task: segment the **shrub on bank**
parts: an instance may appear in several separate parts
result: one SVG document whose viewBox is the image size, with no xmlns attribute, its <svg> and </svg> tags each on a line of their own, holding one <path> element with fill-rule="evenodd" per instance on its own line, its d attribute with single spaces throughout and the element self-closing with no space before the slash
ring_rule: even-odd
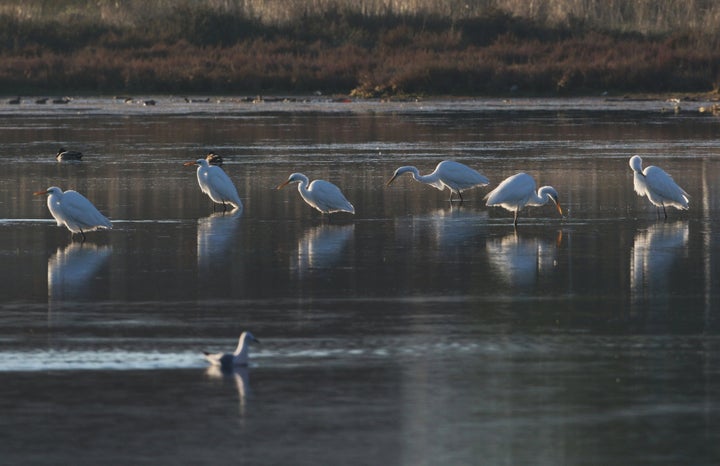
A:
<svg viewBox="0 0 720 466">
<path fill-rule="evenodd" d="M 577 22 L 550 27 L 494 9 L 482 15 L 457 19 L 430 14 L 362 14 L 354 10 L 333 8 L 281 24 L 263 24 L 244 15 L 224 12 L 204 6 L 193 8 L 184 3 L 167 15 L 146 17 L 130 27 L 79 20 L 71 24 L 0 15 L 0 84 L 9 94 L 19 90 L 49 91 L 212 93 L 313 92 L 317 90 L 366 96 L 386 96 L 398 94 L 559 94 L 616 91 L 626 92 L 705 91 L 717 88 L 720 81 L 720 56 L 712 35 L 680 33 L 664 37 L 596 30 Z"/>
</svg>

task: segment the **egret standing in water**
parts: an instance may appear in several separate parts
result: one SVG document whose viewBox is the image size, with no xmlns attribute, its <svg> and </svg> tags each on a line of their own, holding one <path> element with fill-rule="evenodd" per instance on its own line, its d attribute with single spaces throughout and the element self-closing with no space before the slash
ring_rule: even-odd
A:
<svg viewBox="0 0 720 466">
<path fill-rule="evenodd" d="M 532 176 L 525 173 L 519 173 L 506 179 L 485 197 L 487 206 L 500 206 L 510 211 L 514 211 L 514 220 L 513 224 L 517 227 L 518 212 L 526 206 L 540 206 L 544 205 L 549 201 L 553 202 L 562 217 L 562 210 L 558 198 L 558 192 L 551 186 L 543 186 L 535 194 L 536 183 Z"/>
<path fill-rule="evenodd" d="M 413 178 L 417 181 L 434 187 L 441 191 L 446 188 L 450 190 L 450 201 L 453 201 L 453 194 L 457 194 L 462 203 L 462 191 L 489 184 L 489 180 L 484 176 L 475 170 L 461 163 L 449 160 L 439 162 L 432 174 L 424 175 L 420 175 L 419 170 L 413 166 L 403 166 L 398 168 L 387 183 L 387 187 L 399 176 L 405 173 L 411 173 Z"/>
<path fill-rule="evenodd" d="M 230 372 L 236 367 L 246 366 L 248 364 L 249 354 L 249 342 L 261 343 L 249 331 L 245 331 L 240 335 L 237 347 L 233 353 L 215 353 L 203 352 L 207 361 L 216 366 L 220 366 L 223 371 Z"/>
<path fill-rule="evenodd" d="M 651 203 L 658 208 L 662 207 L 665 219 L 667 216 L 665 206 L 671 206 L 681 210 L 688 210 L 689 195 L 674 181 L 670 175 L 660 168 L 655 166 L 648 166 L 643 170 L 641 157 L 635 155 L 629 159 L 629 164 L 634 173 L 634 190 L 640 196 L 647 196 Z"/>
<path fill-rule="evenodd" d="M 195 161 L 186 162 L 184 165 L 189 166 L 197 165 L 197 180 L 202 192 L 207 194 L 213 202 L 223 205 L 223 211 L 227 211 L 227 204 L 231 204 L 236 209 L 242 209 L 243 206 L 236 188 L 226 173 L 219 166 L 210 165 L 204 157 Z M 213 203 L 213 211 L 216 209 Z"/>
<path fill-rule="evenodd" d="M 68 190 L 64 192 L 59 187 L 51 187 L 44 191 L 39 191 L 32 193 L 35 195 L 48 195 L 47 202 L 48 209 L 56 221 L 58 226 L 66 226 L 71 232 L 71 234 L 80 233 L 84 242 L 86 238 L 85 231 L 91 231 L 99 229 L 113 229 L 110 220 L 101 214 L 93 204 L 81 194 L 73 190 Z"/>
<path fill-rule="evenodd" d="M 304 201 L 309 205 L 324 214 L 336 212 L 348 212 L 354 214 L 355 212 L 354 206 L 349 202 L 337 186 L 327 181 L 318 179 L 310 183 L 308 177 L 300 173 L 294 173 L 289 176 L 288 180 L 277 186 L 278 190 L 291 183 L 299 183 L 298 190 Z"/>
</svg>

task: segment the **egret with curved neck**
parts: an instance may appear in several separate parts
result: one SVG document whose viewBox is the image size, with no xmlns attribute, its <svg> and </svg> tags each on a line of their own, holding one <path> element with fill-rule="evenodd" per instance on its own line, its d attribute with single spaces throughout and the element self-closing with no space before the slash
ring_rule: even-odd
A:
<svg viewBox="0 0 720 466">
<path fill-rule="evenodd" d="M 346 212 L 354 214 L 355 212 L 354 206 L 349 202 L 337 186 L 327 181 L 318 179 L 310 183 L 308 177 L 301 173 L 292 173 L 287 180 L 276 187 L 278 190 L 291 183 L 298 183 L 298 191 L 305 202 L 312 207 L 324 214 L 336 212 Z"/>
<path fill-rule="evenodd" d="M 487 206 L 500 206 L 510 211 L 514 212 L 514 220 L 513 224 L 517 227 L 518 215 L 520 210 L 527 206 L 541 206 L 547 204 L 550 200 L 554 203 L 558 212 L 562 215 L 562 210 L 558 198 L 558 192 L 551 186 L 544 186 L 535 192 L 536 184 L 532 176 L 525 173 L 519 173 L 506 179 L 485 197 Z"/>
<path fill-rule="evenodd" d="M 488 178 L 471 168 L 461 163 L 450 160 L 446 160 L 439 163 L 433 172 L 427 175 L 421 175 L 418 169 L 413 166 L 403 166 L 398 168 L 387 183 L 388 187 L 398 177 L 409 172 L 416 181 L 432 186 L 441 191 L 447 188 L 450 192 L 450 199 L 451 203 L 453 199 L 453 194 L 457 194 L 461 202 L 463 202 L 462 192 L 469 189 L 489 184 Z"/>
<path fill-rule="evenodd" d="M 666 206 L 671 206 L 681 210 L 687 210 L 689 207 L 689 195 L 674 181 L 670 175 L 660 168 L 652 165 L 642 169 L 642 158 L 636 155 L 629 159 L 629 164 L 634 174 L 634 190 L 640 196 L 647 196 L 651 203 L 658 208 L 658 218 L 659 216 L 659 207 L 662 207 L 665 219 L 667 218 Z"/>
<path fill-rule="evenodd" d="M 62 191 L 59 187 L 52 186 L 43 191 L 33 192 L 35 196 L 48 195 L 47 202 L 47 206 L 51 214 L 54 218 L 58 226 L 65 226 L 70 230 L 71 234 L 80 233 L 84 242 L 86 238 L 85 232 L 100 229 L 112 229 L 112 225 L 109 219 L 102 215 L 94 205 L 85 197 L 81 194 L 73 190 Z"/>
<path fill-rule="evenodd" d="M 245 331 L 240 335 L 237 347 L 233 353 L 217 353 L 203 352 L 207 361 L 214 365 L 219 366 L 225 371 L 230 371 L 235 367 L 248 365 L 249 355 L 249 342 L 261 343 L 256 339 L 252 333 L 248 331 Z"/>
<path fill-rule="evenodd" d="M 194 161 L 186 162 L 184 166 L 193 166 L 197 165 L 197 180 L 202 192 L 208 195 L 213 202 L 213 211 L 215 208 L 215 203 L 222 204 L 224 212 L 227 208 L 227 204 L 232 205 L 234 209 L 242 209 L 243 205 L 238 194 L 236 187 L 226 173 L 218 166 L 210 165 L 205 158 L 201 158 Z"/>
</svg>

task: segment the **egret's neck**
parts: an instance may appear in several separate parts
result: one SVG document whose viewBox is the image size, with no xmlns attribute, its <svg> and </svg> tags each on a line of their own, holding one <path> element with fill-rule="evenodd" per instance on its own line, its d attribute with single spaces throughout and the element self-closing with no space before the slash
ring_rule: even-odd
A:
<svg viewBox="0 0 720 466">
<path fill-rule="evenodd" d="M 234 357 L 242 354 L 247 354 L 246 336 L 244 333 L 240 338 L 238 344 L 238 345 L 234 353 Z"/>
<path fill-rule="evenodd" d="M 401 167 L 398 171 L 398 174 L 411 173 L 412 177 L 417 181 L 423 183 L 431 183 L 435 181 L 435 177 L 428 175 L 421 175 L 419 171 L 416 167 L 412 166 Z"/>
<path fill-rule="evenodd" d="M 543 205 L 549 202 L 551 198 L 550 192 L 546 189 L 548 187 L 543 187 L 538 190 L 537 194 L 534 195 L 534 201 L 533 199 L 535 205 Z"/>
<path fill-rule="evenodd" d="M 308 187 L 308 180 L 300 180 L 302 181 L 298 182 L 298 190 L 300 194 L 304 196 L 308 191 L 307 189 Z"/>
</svg>

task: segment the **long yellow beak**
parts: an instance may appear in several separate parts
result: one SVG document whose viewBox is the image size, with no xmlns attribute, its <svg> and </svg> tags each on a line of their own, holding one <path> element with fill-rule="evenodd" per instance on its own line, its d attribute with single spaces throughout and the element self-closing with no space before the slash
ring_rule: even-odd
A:
<svg viewBox="0 0 720 466">
<path fill-rule="evenodd" d="M 47 191 L 37 191 L 32 193 L 34 194 L 33 195 L 37 196 L 42 195 L 46 195 L 47 193 Z"/>
<path fill-rule="evenodd" d="M 386 183 L 386 186 L 390 186 L 393 181 L 397 178 L 397 175 L 393 175 L 390 180 Z"/>
<path fill-rule="evenodd" d="M 276 187 L 276 190 L 282 189 L 284 187 L 289 184 L 290 181 L 288 180 L 280 184 Z"/>
<path fill-rule="evenodd" d="M 189 161 L 182 164 L 185 166 L 193 166 L 197 164 L 197 162 L 195 161 Z"/>
<path fill-rule="evenodd" d="M 563 216 L 563 212 L 561 207 L 559 203 L 556 202 L 556 207 L 560 215 Z"/>
</svg>

